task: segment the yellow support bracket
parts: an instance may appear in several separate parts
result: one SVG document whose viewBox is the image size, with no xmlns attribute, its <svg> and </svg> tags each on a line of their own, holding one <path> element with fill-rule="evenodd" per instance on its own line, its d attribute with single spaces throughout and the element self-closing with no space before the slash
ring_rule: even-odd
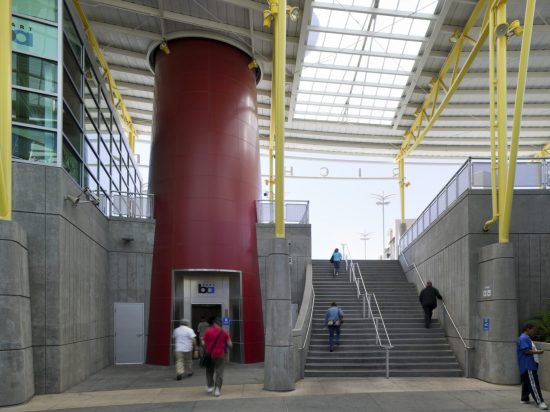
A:
<svg viewBox="0 0 550 412">
<path fill-rule="evenodd" d="M 110 71 L 108 64 L 105 59 L 86 16 L 80 4 L 79 0 L 73 0 L 73 2 L 82 22 L 88 40 L 95 54 L 104 73 L 103 75 L 109 86 L 110 95 L 114 105 L 118 108 L 120 115 L 127 132 L 129 145 L 132 151 L 135 151 L 136 131 L 129 113 L 124 103 L 115 81 Z"/>
<path fill-rule="evenodd" d="M 410 129 L 404 135 L 405 137 L 400 150 L 396 157 L 396 161 L 405 157 L 409 154 L 417 147 L 432 127 L 445 108 L 464 77 L 467 73 L 478 54 L 488 35 L 488 22 L 492 1 L 487 0 L 478 1 L 463 30 L 452 49 L 440 71 L 437 82 L 441 87 L 433 87 L 426 97 L 421 107 L 421 111 L 426 111 L 433 103 L 434 107 L 433 113 L 430 119 L 422 129 L 419 128 L 422 122 L 422 117 L 417 117 Z M 461 68 L 458 70 L 454 67 L 460 59 L 456 59 L 462 52 L 464 40 L 469 38 L 470 31 L 482 13 L 484 9 L 486 9 L 479 35 Z M 444 84 L 444 80 L 451 68 L 456 72 L 451 83 L 448 87 Z M 438 95 L 441 88 L 446 88 L 445 95 L 438 105 Z M 415 143 L 411 142 L 412 131 L 419 129 Z"/>
<path fill-rule="evenodd" d="M 0 220 L 11 220 L 12 216 L 12 135 L 11 124 L 12 120 L 11 81 L 11 70 L 12 66 L 11 53 L 12 48 L 11 45 L 12 38 L 11 27 L 11 1 L 0 1 L 0 107 Z"/>
</svg>

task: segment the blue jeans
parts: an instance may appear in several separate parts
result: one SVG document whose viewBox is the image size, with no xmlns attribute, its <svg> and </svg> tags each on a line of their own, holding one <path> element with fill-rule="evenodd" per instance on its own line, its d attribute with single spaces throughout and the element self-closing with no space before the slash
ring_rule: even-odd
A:
<svg viewBox="0 0 550 412">
<path fill-rule="evenodd" d="M 334 268 L 334 273 L 335 275 L 339 273 L 340 263 L 340 261 L 335 261 L 333 262 Z"/>
<path fill-rule="evenodd" d="M 328 326 L 329 332 L 329 348 L 332 350 L 334 348 L 334 344 L 339 345 L 340 335 L 340 326 Z"/>
</svg>

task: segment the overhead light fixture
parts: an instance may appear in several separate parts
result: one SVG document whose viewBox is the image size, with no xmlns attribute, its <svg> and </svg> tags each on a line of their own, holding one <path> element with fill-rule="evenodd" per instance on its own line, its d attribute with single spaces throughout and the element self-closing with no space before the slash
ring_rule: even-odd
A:
<svg viewBox="0 0 550 412">
<path fill-rule="evenodd" d="M 288 6 L 287 4 L 287 14 L 292 22 L 295 22 L 299 19 L 300 15 L 300 11 L 298 7 L 292 6 Z"/>
<path fill-rule="evenodd" d="M 95 206 L 98 206 L 100 204 L 100 200 L 93 191 L 91 191 L 89 187 L 85 187 L 82 191 L 78 196 L 68 195 L 64 199 L 71 202 L 74 208 L 80 204 L 85 203 L 91 203 Z M 85 200 L 80 200 L 84 194 Z"/>
</svg>

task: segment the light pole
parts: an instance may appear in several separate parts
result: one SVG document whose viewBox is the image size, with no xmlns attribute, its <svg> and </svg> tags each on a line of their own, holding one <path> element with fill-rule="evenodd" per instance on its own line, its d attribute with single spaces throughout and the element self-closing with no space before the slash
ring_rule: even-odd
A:
<svg viewBox="0 0 550 412">
<path fill-rule="evenodd" d="M 395 195 L 393 194 L 384 194 L 384 192 L 381 193 L 383 194 L 372 194 L 372 197 L 377 200 L 376 204 L 380 206 L 382 206 L 382 235 L 383 241 L 382 256 L 384 256 L 385 244 L 385 209 L 384 211 L 385 206 L 390 204 L 390 202 L 386 200 L 393 196 Z"/>
<path fill-rule="evenodd" d="M 365 260 L 367 259 L 367 255 L 366 250 L 367 252 L 366 245 L 367 240 L 370 240 L 369 234 L 370 236 L 372 233 L 373 232 L 368 232 L 368 234 L 365 230 L 365 232 L 358 232 L 358 233 L 360 236 L 360 240 L 364 242 L 364 252 Z"/>
</svg>

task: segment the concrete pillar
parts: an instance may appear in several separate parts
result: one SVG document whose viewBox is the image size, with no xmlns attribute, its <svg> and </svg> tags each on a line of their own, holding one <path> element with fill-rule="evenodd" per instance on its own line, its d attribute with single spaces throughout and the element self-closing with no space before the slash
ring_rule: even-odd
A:
<svg viewBox="0 0 550 412">
<path fill-rule="evenodd" d="M 34 382 L 30 302 L 27 239 L 26 233 L 16 222 L 0 221 L 0 377 L 0 406 L 19 404 L 28 401 L 35 393 Z"/>
<path fill-rule="evenodd" d="M 266 296 L 265 352 L 264 381 L 264 389 L 272 391 L 290 391 L 295 389 L 292 332 L 291 297 L 289 257 L 288 245 L 285 238 L 273 238 L 271 242 L 270 252 L 267 257 Z"/>
<path fill-rule="evenodd" d="M 479 249 L 478 284 L 477 298 L 479 315 L 476 327 L 479 339 L 475 352 L 478 379 L 497 384 L 519 384 L 519 374 L 516 357 L 516 341 L 518 334 L 518 301 L 513 250 L 513 245 L 495 243 Z"/>
</svg>

